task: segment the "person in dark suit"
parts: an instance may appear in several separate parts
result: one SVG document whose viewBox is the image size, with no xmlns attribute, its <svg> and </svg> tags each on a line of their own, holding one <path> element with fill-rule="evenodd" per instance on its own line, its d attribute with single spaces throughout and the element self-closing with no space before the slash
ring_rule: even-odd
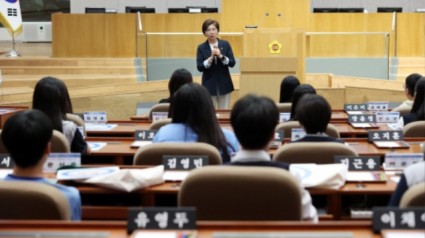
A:
<svg viewBox="0 0 425 238">
<path fill-rule="evenodd" d="M 198 46 L 197 51 L 197 68 L 202 74 L 202 85 L 206 87 L 213 99 L 213 102 L 217 109 L 229 108 L 230 100 L 230 94 L 234 89 L 234 88 L 230 74 L 229 67 L 234 67 L 236 63 L 230 44 L 226 41 L 218 38 L 218 34 L 220 29 L 219 23 L 215 20 L 211 19 L 204 20 L 202 27 L 202 32 L 207 37 L 206 41 Z"/>
<path fill-rule="evenodd" d="M 412 122 L 418 121 L 425 120 L 425 77 L 421 77 L 423 78 L 419 79 L 416 85 L 415 89 L 414 100 L 412 108 L 410 112 L 403 117 L 404 126 Z"/>
<path fill-rule="evenodd" d="M 296 110 L 297 117 L 300 123 L 303 127 L 307 134 L 306 136 L 293 142 L 333 142 L 344 143 L 344 141 L 338 138 L 329 137 L 325 132 L 330 121 L 332 111 L 330 106 L 326 99 L 319 95 L 311 94 L 305 94 L 300 100 L 297 105 Z"/>
<path fill-rule="evenodd" d="M 275 128 L 278 122 L 279 114 L 277 106 L 270 98 L 251 95 L 247 95 L 236 102 L 231 111 L 231 125 L 242 148 L 235 156 L 231 158 L 231 162 L 227 165 L 238 166 L 262 166 L 279 168 L 289 170 L 289 164 L 281 162 L 272 161 L 267 151 L 269 143 L 273 140 L 275 132 Z M 309 192 L 305 190 L 300 182 L 300 191 L 302 196 L 302 215 L 303 219 L 308 219 L 317 220 L 317 212 L 315 208 L 312 204 L 312 200 Z M 295 173 L 294 176 L 299 182 L 300 180 L 299 175 Z"/>
</svg>

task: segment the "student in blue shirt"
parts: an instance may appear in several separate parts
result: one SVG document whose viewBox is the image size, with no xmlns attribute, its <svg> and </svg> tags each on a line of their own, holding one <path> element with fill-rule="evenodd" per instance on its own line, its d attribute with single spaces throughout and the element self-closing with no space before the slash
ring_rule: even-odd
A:
<svg viewBox="0 0 425 238">
<path fill-rule="evenodd" d="M 172 97 L 170 105 L 170 116 L 172 119 L 172 123 L 162 127 L 154 137 L 153 143 L 162 142 L 202 142 L 210 144 L 216 147 L 221 153 L 223 162 L 229 162 L 232 154 L 239 150 L 239 143 L 235 136 L 231 131 L 221 128 L 218 122 L 215 112 L 211 97 L 206 88 L 199 84 L 195 83 L 189 83 L 182 86 Z"/>
<path fill-rule="evenodd" d="M 38 110 L 28 110 L 26 111 L 18 112 L 7 120 L 1 134 L 2 140 L 5 146 L 15 163 L 13 173 L 6 176 L 4 180 L 35 182 L 44 183 L 53 186 L 62 192 L 69 202 L 71 213 L 71 220 L 81 220 L 81 201 L 79 193 L 77 189 L 73 187 L 69 187 L 53 183 L 43 177 L 43 167 L 50 152 L 50 142 L 53 132 L 53 127 L 49 118 L 42 112 Z"/>
</svg>

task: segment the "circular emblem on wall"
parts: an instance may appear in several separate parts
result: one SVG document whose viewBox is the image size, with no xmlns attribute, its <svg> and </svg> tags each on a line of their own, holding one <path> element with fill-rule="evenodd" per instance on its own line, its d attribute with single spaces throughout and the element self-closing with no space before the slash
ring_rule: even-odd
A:
<svg viewBox="0 0 425 238">
<path fill-rule="evenodd" d="M 282 45 L 276 40 L 273 41 L 268 45 L 270 53 L 275 54 L 279 54 L 281 51 Z"/>
</svg>

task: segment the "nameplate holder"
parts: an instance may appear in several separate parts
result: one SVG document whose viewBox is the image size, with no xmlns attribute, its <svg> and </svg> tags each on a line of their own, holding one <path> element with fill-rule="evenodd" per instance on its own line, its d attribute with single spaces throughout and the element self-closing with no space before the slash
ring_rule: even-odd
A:
<svg viewBox="0 0 425 238">
<path fill-rule="evenodd" d="M 388 107 L 388 102 L 370 102 L 369 101 L 367 110 L 373 112 L 384 111 L 388 111 L 389 105 Z"/>
<path fill-rule="evenodd" d="M 105 112 L 96 112 L 92 111 L 94 112 L 84 112 L 83 114 L 83 118 L 85 122 L 90 123 L 94 123 L 103 124 L 107 123 L 107 113 Z"/>
<path fill-rule="evenodd" d="M 377 233 L 383 229 L 425 229 L 425 208 L 418 208 L 420 207 L 412 208 L 408 208 L 386 207 L 374 207 L 372 219 L 374 232 Z"/>
<path fill-rule="evenodd" d="M 64 167 L 65 166 L 80 167 L 81 165 L 81 154 L 79 153 L 50 153 L 48 156 L 47 160 L 44 165 L 43 170 L 43 172 L 56 172 L 58 168 Z"/>
<path fill-rule="evenodd" d="M 376 123 L 376 115 L 372 114 L 352 114 L 348 115 L 348 121 L 350 124 L 359 123 Z"/>
<path fill-rule="evenodd" d="M 137 130 L 135 131 L 135 135 L 134 137 L 135 141 L 152 141 L 155 136 L 157 132 L 157 130 Z"/>
<path fill-rule="evenodd" d="M 379 171 L 381 162 L 379 156 L 334 156 L 334 162 L 336 163 L 340 163 L 344 164 L 349 167 L 348 168 L 349 171 Z"/>
<path fill-rule="evenodd" d="M 402 170 L 406 167 L 413 164 L 424 160 L 424 154 L 422 153 L 386 153 L 385 156 L 385 161 L 384 166 L 385 170 Z"/>
<path fill-rule="evenodd" d="M 396 131 L 390 130 L 370 130 L 372 131 L 368 131 L 368 138 L 369 142 L 380 141 L 401 141 L 404 139 L 403 135 L 403 131 L 399 130 L 394 130 Z"/>
<path fill-rule="evenodd" d="M 274 135 L 274 139 L 270 142 L 269 147 L 270 148 L 275 148 L 275 149 L 280 147 L 284 139 L 284 131 L 282 130 L 278 130 L 276 131 L 275 131 Z"/>
<path fill-rule="evenodd" d="M 367 111 L 367 104 L 344 104 L 344 111 L 348 112 L 351 111 Z"/>
<path fill-rule="evenodd" d="M 129 234 L 138 229 L 161 230 L 196 230 L 196 209 L 193 207 L 146 207 L 142 208 L 128 208 L 127 225 L 127 230 Z"/>
<path fill-rule="evenodd" d="M 397 123 L 400 118 L 400 113 L 398 112 L 376 112 L 376 122 L 379 123 Z"/>
<path fill-rule="evenodd" d="M 11 157 L 10 154 L 0 154 L 0 169 L 10 169 L 14 168 L 15 164 L 15 163 Z"/>
<path fill-rule="evenodd" d="M 153 122 L 163 119 L 167 119 L 168 117 L 168 112 L 152 112 L 152 120 Z"/>
<path fill-rule="evenodd" d="M 162 161 L 164 166 L 164 170 L 178 170 L 182 171 L 186 170 L 186 171 L 205 166 L 209 164 L 209 159 L 207 155 L 165 155 L 162 157 Z"/>
<path fill-rule="evenodd" d="M 303 128 L 292 128 L 291 133 L 291 141 L 295 141 L 300 139 L 304 137 L 306 134 L 306 133 Z"/>
<path fill-rule="evenodd" d="M 280 113 L 279 114 L 279 122 L 281 123 L 289 121 L 290 117 L 291 117 L 291 113 L 287 112 L 282 112 Z"/>
</svg>

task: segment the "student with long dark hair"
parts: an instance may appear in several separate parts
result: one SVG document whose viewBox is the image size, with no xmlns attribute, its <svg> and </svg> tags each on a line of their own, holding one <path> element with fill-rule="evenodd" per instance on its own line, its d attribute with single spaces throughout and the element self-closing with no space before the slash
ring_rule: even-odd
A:
<svg viewBox="0 0 425 238">
<path fill-rule="evenodd" d="M 286 76 L 282 81 L 280 87 L 280 96 L 279 103 L 291 103 L 292 101 L 294 91 L 296 87 L 300 85 L 300 83 L 297 77 L 293 76 Z"/>
<path fill-rule="evenodd" d="M 412 108 L 410 113 L 404 116 L 403 117 L 404 125 L 406 125 L 409 123 L 422 120 L 425 120 L 425 77 L 422 77 L 416 84 L 414 96 L 414 100 Z"/>
<path fill-rule="evenodd" d="M 193 79 L 192 74 L 186 69 L 182 68 L 174 71 L 169 81 L 168 85 L 169 93 L 169 97 L 164 99 L 160 99 L 159 103 L 170 103 L 171 98 L 174 93 L 183 85 L 187 83 L 193 82 Z"/>
<path fill-rule="evenodd" d="M 295 88 L 292 99 L 291 113 L 291 117 L 290 120 L 298 120 L 296 113 L 296 108 L 299 101 L 303 95 L 308 94 L 316 94 L 316 91 L 313 86 L 312 86 L 308 84 L 301 84 Z"/>
<path fill-rule="evenodd" d="M 49 117 L 52 122 L 54 129 L 63 133 L 69 142 L 70 146 L 72 152 L 89 153 L 90 150 L 81 133 L 78 129 L 76 124 L 70 121 L 66 120 L 66 113 L 73 113 L 72 105 L 66 85 L 63 81 L 52 77 L 43 77 L 36 85 L 34 91 L 32 108 L 37 109 L 45 113 Z"/>
<path fill-rule="evenodd" d="M 172 119 L 172 123 L 162 127 L 158 132 L 152 142 L 202 142 L 210 144 L 214 146 L 221 152 L 223 161 L 226 162 L 230 161 L 231 154 L 239 150 L 239 144 L 234 134 L 228 130 L 221 128 L 218 122 L 211 98 L 208 92 L 203 86 L 196 83 L 189 83 L 182 86 L 172 97 L 170 105 L 170 116 Z"/>
</svg>

